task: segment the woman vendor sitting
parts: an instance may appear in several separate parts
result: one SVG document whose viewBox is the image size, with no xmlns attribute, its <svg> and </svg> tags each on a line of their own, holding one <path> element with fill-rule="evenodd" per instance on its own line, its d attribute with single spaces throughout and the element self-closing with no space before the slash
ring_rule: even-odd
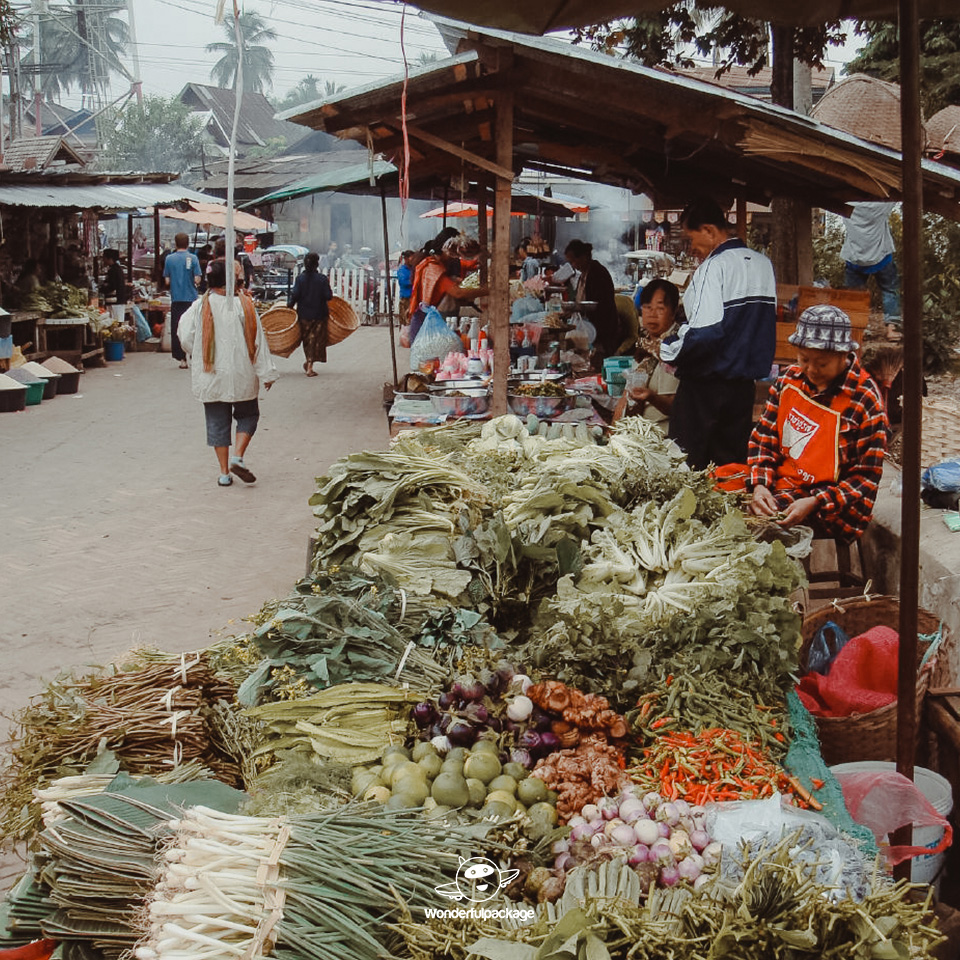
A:
<svg viewBox="0 0 960 960">
<path fill-rule="evenodd" d="M 679 289 L 672 283 L 658 277 L 646 284 L 641 292 L 640 301 L 643 336 L 638 357 L 641 369 L 649 374 L 648 386 L 629 388 L 627 413 L 641 415 L 655 424 L 667 435 L 670 413 L 679 382 L 670 366 L 659 360 L 659 342 L 664 337 L 673 335 L 678 327 L 676 318 L 680 299 Z"/>
<path fill-rule="evenodd" d="M 887 419 L 879 389 L 853 353 L 859 345 L 851 339 L 851 325 L 848 315 L 833 305 L 817 305 L 804 310 L 789 341 L 797 348 L 797 365 L 789 367 L 771 388 L 762 417 L 753 430 L 749 444 L 746 485 L 753 493 L 748 512 L 761 517 L 776 517 L 783 528 L 807 522 L 820 535 L 851 541 L 862 536 L 871 518 L 881 476 L 887 440 Z"/>
</svg>

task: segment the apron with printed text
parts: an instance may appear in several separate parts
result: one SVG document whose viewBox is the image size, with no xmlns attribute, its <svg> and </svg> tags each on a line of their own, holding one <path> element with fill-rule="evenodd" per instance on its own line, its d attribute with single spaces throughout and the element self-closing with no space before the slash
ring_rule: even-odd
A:
<svg viewBox="0 0 960 960">
<path fill-rule="evenodd" d="M 842 411 L 847 403 L 845 396 L 838 395 L 832 399 L 830 406 L 825 406 L 812 399 L 791 384 L 782 390 L 778 411 L 777 426 L 784 460 L 777 472 L 776 489 L 781 490 L 827 482 L 835 482 L 839 475 L 839 440 Z"/>
</svg>

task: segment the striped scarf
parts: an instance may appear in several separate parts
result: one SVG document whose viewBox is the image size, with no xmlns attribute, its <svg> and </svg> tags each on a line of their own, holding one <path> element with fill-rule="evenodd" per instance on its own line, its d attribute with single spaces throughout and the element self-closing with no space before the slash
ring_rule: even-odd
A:
<svg viewBox="0 0 960 960">
<path fill-rule="evenodd" d="M 213 313 L 209 300 L 210 292 L 225 296 L 225 289 L 216 289 L 212 288 L 203 294 L 201 305 L 203 370 L 211 374 L 214 370 L 215 342 Z M 244 335 L 251 364 L 255 363 L 257 352 L 257 315 L 252 300 L 248 294 L 240 291 L 239 295 L 244 315 Z"/>
</svg>

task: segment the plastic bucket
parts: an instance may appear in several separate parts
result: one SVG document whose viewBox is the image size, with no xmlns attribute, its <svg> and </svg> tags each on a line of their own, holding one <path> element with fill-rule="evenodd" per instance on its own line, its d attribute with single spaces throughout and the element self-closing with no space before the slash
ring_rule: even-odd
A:
<svg viewBox="0 0 960 960">
<path fill-rule="evenodd" d="M 945 818 L 949 817 L 953 806 L 952 790 L 950 782 L 936 772 L 917 766 L 914 771 L 914 783 L 935 810 Z M 918 883 L 934 884 L 939 897 L 939 877 L 942 871 L 947 851 L 936 854 L 921 855 L 913 858 L 911 865 L 911 881 Z M 833 774 L 887 771 L 896 771 L 896 763 L 887 761 L 861 761 L 834 765 L 830 769 Z M 943 835 L 942 827 L 914 827 L 912 845 L 935 849 L 939 844 Z"/>
<path fill-rule="evenodd" d="M 124 359 L 124 343 L 120 341 L 106 340 L 103 345 L 104 353 L 104 357 L 106 361 L 120 361 Z"/>
</svg>

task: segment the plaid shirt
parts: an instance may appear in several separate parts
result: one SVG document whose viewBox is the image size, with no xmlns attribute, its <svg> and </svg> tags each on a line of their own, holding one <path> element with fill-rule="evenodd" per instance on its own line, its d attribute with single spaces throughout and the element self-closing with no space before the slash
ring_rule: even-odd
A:
<svg viewBox="0 0 960 960">
<path fill-rule="evenodd" d="M 877 494 L 887 442 L 887 416 L 878 388 L 855 357 L 846 373 L 825 391 L 819 392 L 801 373 L 797 366 L 790 366 L 771 388 L 764 411 L 751 436 L 748 450 L 749 488 L 764 484 L 774 493 L 781 509 L 798 499 L 814 495 L 820 503 L 812 519 L 828 534 L 849 540 L 861 537 L 870 520 Z M 821 483 L 793 490 L 774 490 L 777 469 L 785 459 L 777 427 L 778 409 L 782 390 L 789 384 L 817 402 L 830 406 L 832 398 L 842 394 L 848 401 L 841 413 L 839 441 L 839 473 L 837 482 Z"/>
</svg>

